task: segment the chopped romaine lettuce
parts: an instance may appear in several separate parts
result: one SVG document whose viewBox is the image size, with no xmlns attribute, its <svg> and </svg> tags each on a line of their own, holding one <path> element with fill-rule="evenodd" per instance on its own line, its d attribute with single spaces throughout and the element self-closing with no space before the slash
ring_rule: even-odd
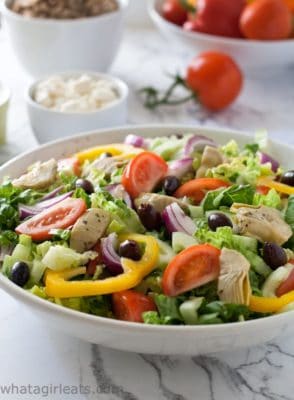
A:
<svg viewBox="0 0 294 400">
<path fill-rule="evenodd" d="M 116 221 L 115 229 L 112 231 L 118 231 L 131 232 L 142 233 L 146 231 L 140 220 L 136 212 L 125 204 L 123 200 L 115 199 L 107 192 L 99 192 L 91 195 L 91 203 L 92 207 L 96 207 L 101 208 L 110 213 L 114 221 Z"/>
<path fill-rule="evenodd" d="M 233 185 L 228 188 L 224 189 L 220 189 L 208 192 L 205 197 L 202 203 L 203 210 L 206 211 L 218 209 L 222 206 L 230 207 L 234 203 L 252 204 L 255 192 L 254 188 L 250 185 Z"/>
<path fill-rule="evenodd" d="M 257 193 L 254 194 L 253 203 L 251 204 L 258 206 L 258 205 L 262 205 L 279 209 L 281 206 L 281 199 L 279 193 L 274 189 L 272 189 L 265 195 Z"/>
</svg>

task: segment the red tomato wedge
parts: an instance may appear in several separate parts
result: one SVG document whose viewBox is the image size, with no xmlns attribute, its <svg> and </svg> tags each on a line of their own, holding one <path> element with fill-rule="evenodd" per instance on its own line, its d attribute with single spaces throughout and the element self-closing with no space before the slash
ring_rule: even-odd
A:
<svg viewBox="0 0 294 400">
<path fill-rule="evenodd" d="M 23 223 L 16 227 L 15 231 L 19 234 L 25 234 L 30 236 L 34 240 L 39 241 L 48 239 L 52 236 L 49 233 L 51 229 L 64 229 L 74 224 L 79 217 L 86 211 L 86 205 L 85 201 L 81 199 L 67 198 L 65 200 L 25 221 Z"/>
<path fill-rule="evenodd" d="M 81 170 L 81 168 L 80 163 L 78 159 L 74 157 L 72 157 L 68 158 L 62 159 L 58 161 L 58 171 L 70 172 L 77 176 L 80 176 Z"/>
<path fill-rule="evenodd" d="M 288 277 L 285 281 L 280 284 L 276 291 L 276 295 L 279 297 L 289 292 L 294 290 L 294 268 L 290 273 Z M 293 263 L 293 259 L 291 263 L 292 265 Z"/>
<path fill-rule="evenodd" d="M 112 305 L 114 314 L 117 319 L 126 321 L 135 322 L 143 322 L 142 313 L 149 311 L 156 311 L 157 309 L 155 303 L 151 297 L 145 295 L 140 293 L 133 290 L 127 290 L 119 292 L 112 294 Z"/>
<path fill-rule="evenodd" d="M 174 197 L 181 198 L 186 196 L 194 200 L 195 203 L 198 204 L 202 201 L 205 196 L 207 191 L 214 190 L 218 189 L 222 187 L 227 187 L 231 184 L 220 179 L 214 178 L 199 178 L 190 181 L 186 183 L 179 187 L 179 189 L 175 192 Z"/>
<path fill-rule="evenodd" d="M 256 187 L 256 192 L 263 195 L 269 194 L 268 193 L 270 190 L 270 188 L 266 186 L 264 186 L 260 185 Z"/>
<path fill-rule="evenodd" d="M 159 156 L 153 153 L 149 152 L 142 152 L 132 159 L 126 168 L 123 174 L 122 179 L 122 183 L 127 192 L 134 198 L 138 197 L 140 193 L 147 192 L 151 192 L 166 174 L 168 169 L 167 163 Z"/>
<path fill-rule="evenodd" d="M 215 280 L 218 278 L 220 270 L 220 250 L 208 244 L 202 244 L 189 247 L 174 257 L 168 265 L 164 272 L 162 282 L 163 294 L 173 297 L 198 287 Z"/>
</svg>

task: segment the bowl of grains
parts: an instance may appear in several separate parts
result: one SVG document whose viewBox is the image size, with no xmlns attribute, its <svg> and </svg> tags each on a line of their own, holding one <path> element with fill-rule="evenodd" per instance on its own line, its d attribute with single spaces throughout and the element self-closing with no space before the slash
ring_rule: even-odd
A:
<svg viewBox="0 0 294 400">
<path fill-rule="evenodd" d="M 30 75 L 37 77 L 53 73 L 57 71 L 84 70 L 91 70 L 104 72 L 109 69 L 118 51 L 122 37 L 126 12 L 128 7 L 129 0 L 5 0 L 2 6 L 2 11 L 12 46 L 17 57 L 22 66 Z"/>
<path fill-rule="evenodd" d="M 65 72 L 52 75 L 39 79 L 29 86 L 25 94 L 25 98 L 30 122 L 36 137 L 40 143 L 43 143 L 85 131 L 96 130 L 100 128 L 112 127 L 125 124 L 127 119 L 127 111 L 128 87 L 123 81 L 108 74 L 97 73 L 86 71 L 77 71 L 75 72 Z"/>
</svg>

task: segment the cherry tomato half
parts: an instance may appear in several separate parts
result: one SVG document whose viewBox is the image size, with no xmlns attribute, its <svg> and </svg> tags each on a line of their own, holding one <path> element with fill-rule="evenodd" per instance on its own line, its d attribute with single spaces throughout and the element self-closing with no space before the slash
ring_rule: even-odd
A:
<svg viewBox="0 0 294 400">
<path fill-rule="evenodd" d="M 135 322 L 143 322 L 142 315 L 143 312 L 152 311 L 156 311 L 157 309 L 155 303 L 152 298 L 141 293 L 137 292 L 133 290 L 126 290 L 112 294 L 112 306 L 114 314 L 117 319 L 126 321 Z"/>
<path fill-rule="evenodd" d="M 220 250 L 208 244 L 202 244 L 189 247 L 173 258 L 166 268 L 163 275 L 162 282 L 163 293 L 168 296 L 175 296 L 193 289 L 215 280 L 218 278 L 220 269 Z"/>
<path fill-rule="evenodd" d="M 25 234 L 31 237 L 32 239 L 37 241 L 44 240 L 51 238 L 50 231 L 52 229 L 64 229 L 74 224 L 79 217 L 86 211 L 86 204 L 84 200 L 80 199 L 69 198 L 59 203 L 54 206 L 47 209 L 20 224 L 15 230 L 19 234 Z"/>
<path fill-rule="evenodd" d="M 149 152 L 142 152 L 132 159 L 127 166 L 123 174 L 122 179 L 122 184 L 126 190 L 133 198 L 138 197 L 139 194 L 143 192 L 151 192 L 160 181 L 166 174 L 168 169 L 167 163 L 159 156 L 153 153 Z"/>
<path fill-rule="evenodd" d="M 244 36 L 249 39 L 258 40 L 276 40 L 285 39 L 290 36 L 292 29 L 292 19 L 290 10 L 283 0 L 255 0 L 255 1 L 247 5 L 241 15 L 240 20 L 240 28 Z"/>
<path fill-rule="evenodd" d="M 192 60 L 187 69 L 186 78 L 186 84 L 196 95 L 204 106 L 210 110 L 217 111 L 224 109 L 234 101 L 240 93 L 243 83 L 243 79 L 242 72 L 232 58 L 225 54 L 217 52 L 204 52 Z"/>
<path fill-rule="evenodd" d="M 207 191 L 214 190 L 218 189 L 222 187 L 226 187 L 230 186 L 230 184 L 220 179 L 214 178 L 198 178 L 187 182 L 184 184 L 175 192 L 174 197 L 181 198 L 186 196 L 193 199 L 196 204 L 198 204 L 202 201 L 205 196 Z"/>
</svg>

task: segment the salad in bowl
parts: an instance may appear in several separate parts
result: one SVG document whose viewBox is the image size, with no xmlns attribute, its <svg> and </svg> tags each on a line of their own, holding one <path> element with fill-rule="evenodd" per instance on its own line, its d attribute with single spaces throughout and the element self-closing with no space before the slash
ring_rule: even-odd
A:
<svg viewBox="0 0 294 400">
<path fill-rule="evenodd" d="M 36 162 L 17 178 L 5 178 L 0 187 L 0 214 L 1 272 L 11 281 L 33 295 L 54 304 L 96 316 L 150 325 L 199 325 L 232 323 L 260 318 L 292 310 L 294 306 L 294 171 L 286 170 L 264 150 L 266 141 L 263 137 L 241 148 L 235 140 L 228 140 L 226 144 L 219 144 L 204 134 L 184 132 L 179 135 L 144 137 L 132 133 L 126 136 L 124 142 L 100 145 L 80 150 L 69 157 Z"/>
</svg>

